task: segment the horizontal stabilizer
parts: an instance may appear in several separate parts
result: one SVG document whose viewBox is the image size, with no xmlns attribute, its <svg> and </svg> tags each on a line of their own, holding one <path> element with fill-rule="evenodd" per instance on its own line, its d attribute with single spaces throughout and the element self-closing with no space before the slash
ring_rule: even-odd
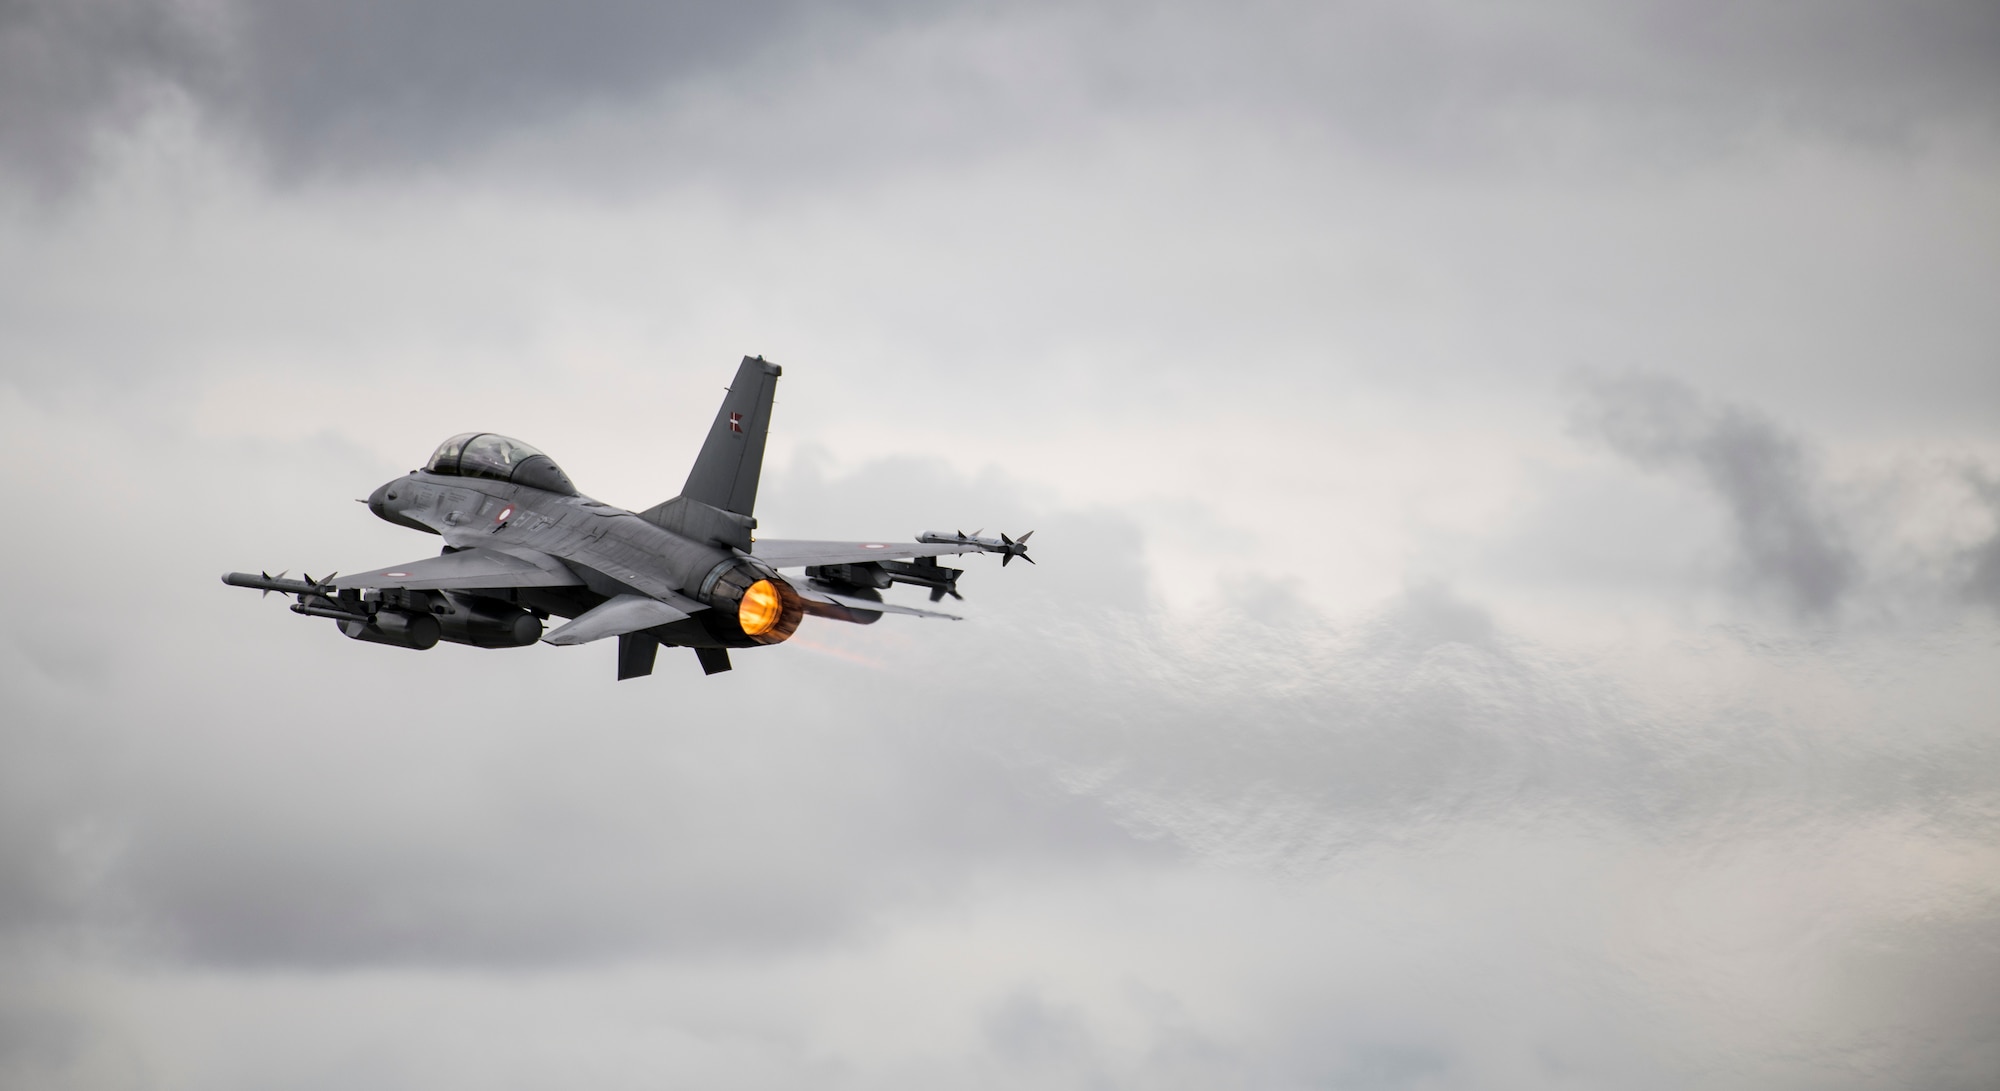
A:
<svg viewBox="0 0 2000 1091">
<path fill-rule="evenodd" d="M 554 645 L 574 645 L 631 633 L 680 620 L 690 615 L 686 612 L 659 600 L 639 595 L 624 594 L 616 596 L 588 611 L 543 637 L 544 642 Z"/>
<path fill-rule="evenodd" d="M 833 591 L 818 582 L 790 577 L 783 577 L 807 603 L 808 612 L 819 612 L 812 610 L 812 603 L 830 604 L 851 611 L 877 614 L 888 613 L 955 620 L 964 620 L 958 615 L 905 606 Z M 821 615 L 839 617 L 838 611 L 827 611 Z"/>
</svg>

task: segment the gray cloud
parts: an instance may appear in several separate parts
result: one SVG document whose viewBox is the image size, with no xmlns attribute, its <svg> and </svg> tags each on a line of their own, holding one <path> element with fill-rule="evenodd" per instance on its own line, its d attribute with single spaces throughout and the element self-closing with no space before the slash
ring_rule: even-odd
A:
<svg viewBox="0 0 2000 1091">
<path fill-rule="evenodd" d="M 260 830 L 246 824 L 254 795 L 204 805 L 177 792 L 119 808 L 131 835 L 100 911 L 112 907 L 107 926 L 140 929 L 152 949 L 202 965 L 323 968 L 380 966 L 511 967 L 570 966 L 655 956 L 698 959 L 775 953 L 833 943 L 869 930 L 889 904 L 922 904 L 948 895 L 969 873 L 1032 858 L 1040 868 L 1119 854 L 1128 838 L 1086 801 L 1066 800 L 952 751 L 925 747 L 905 754 L 889 739 L 850 733 L 836 752 L 782 730 L 764 730 L 758 747 L 788 750 L 792 758 L 744 763 L 761 774 L 724 778 L 655 765 L 650 785 L 600 769 L 602 789 L 622 797 L 583 807 L 524 782 L 514 803 L 497 810 L 481 798 L 456 806 L 383 793 L 381 820 L 343 814 L 337 796 L 308 793 L 292 811 L 298 822 Z M 694 734 L 682 741 L 720 757 Z M 779 707 L 758 722 L 778 725 Z"/>
<path fill-rule="evenodd" d="M 1975 601 L 2000 611 L 2000 482 L 1979 471 L 1970 471 L 1968 480 L 1993 517 L 1994 529 L 1985 541 L 1972 547 L 1964 558 L 1969 568 L 1964 587 L 1967 594 Z"/>
<path fill-rule="evenodd" d="M 1690 471 L 1715 493 L 1729 511 L 1741 572 L 1753 589 L 1770 593 L 1801 617 L 1822 617 L 1834 612 L 1860 579 L 1860 567 L 1843 528 L 1827 506 L 1823 490 L 1798 441 L 1761 416 L 1740 407 L 1714 405 L 1680 382 L 1662 377 L 1630 376 L 1591 380 L 1576 426 L 1647 469 Z"/>
<path fill-rule="evenodd" d="M 768 131 L 723 140 L 694 118 L 673 122 L 648 154 L 669 164 L 725 154 L 826 168 L 860 147 L 874 162 L 1067 130 L 1079 113 L 1125 118 L 1193 109 L 1295 117 L 1327 134 L 1394 154 L 1457 158 L 1493 153 L 1519 137 L 1524 116 L 1633 134 L 1632 151 L 1649 158 L 1689 145 L 1708 153 L 1775 129 L 1801 127 L 1847 139 L 1910 142 L 1940 122 L 1990 126 L 2000 114 L 2000 16 L 1978 0 L 1938 0 L 1888 11 L 1873 4 L 1635 4 L 1612 9 L 1562 0 L 1467 18 L 1453 5 L 1348 4 L 1029 6 L 1003 25 L 964 5 L 918 6 L 896 0 L 818 7 L 782 0 L 726 5 L 591 0 L 554 9 L 527 3 L 477 4 L 454 0 L 327 6 L 303 2 L 150 5 L 104 0 L 73 4 L 15 0 L 0 17 L 7 74 L 0 157 L 22 170 L 66 169 L 79 161 L 95 128 L 127 124 L 152 92 L 171 91 L 249 141 L 267 163 L 286 176 L 420 169 L 456 161 L 497 141 L 593 113 L 673 116 L 672 91 L 720 81 L 738 103 L 812 96 L 823 73 L 866 57 L 885 94 L 853 103 L 860 113 L 818 120 L 834 131 L 816 135 L 770 119 L 743 121 Z M 788 156 L 757 151 L 776 139 L 792 148 Z"/>
<path fill-rule="evenodd" d="M 1626 830 L 1647 838 L 1704 838 L 1723 828 L 1810 831 L 1834 813 L 1861 824 L 1917 808 L 1957 836 L 1978 836 L 1993 756 L 1982 739 L 1931 719 L 1938 709 L 1921 702 L 1896 720 L 1928 740 L 1917 746 L 1877 746 L 1866 730 L 1787 722 L 1778 711 L 1717 694 L 1666 696 L 1631 687 L 1603 664 L 1510 635 L 1485 612 L 1441 587 L 1418 587 L 1359 626 L 1266 622 L 1232 613 L 1213 618 L 1205 640 L 1193 647 L 1144 617 L 1090 636 L 1063 640 L 1022 664 L 1049 694 L 1045 701 L 988 699 L 994 738 L 1002 721 L 1041 725 L 1004 751 L 1032 764 L 1052 765 L 1060 780 L 1107 804 L 1135 828 L 1219 856 L 1307 875 L 1384 844 L 1423 843 L 1491 823 Z M 1715 666 L 1764 654 L 1746 634 L 1707 651 Z M 1055 711 L 1085 689 L 1097 691 L 1086 720 Z M 1782 645 L 1767 652 L 1776 659 L 1811 655 L 1804 647 Z M 1976 657 L 1977 636 L 1958 637 L 1957 657 Z M 1801 780 L 1790 772 L 1803 760 L 1817 772 Z"/>
<path fill-rule="evenodd" d="M 74 181 L 96 130 L 128 128 L 164 95 L 179 95 L 214 121 L 247 134 L 268 163 L 286 175 L 417 166 L 448 160 L 503 133 L 533 127 L 588 107 L 642 98 L 675 81 L 737 65 L 809 25 L 832 44 L 843 18 L 892 23 L 896 3 L 852 5 L 839 17 L 821 17 L 794 0 L 767 0 L 727 5 L 594 0 L 557 9 L 531 3 L 483 4 L 447 0 L 344 5 L 336 9 L 306 2 L 149 4 L 122 0 L 9 0 L 0 18 L 0 161 L 52 184 Z"/>
<path fill-rule="evenodd" d="M 124 129 L 146 113 L 160 94 L 207 86 L 207 74 L 217 62 L 213 42 L 207 39 L 185 5 L 129 0 L 7 0 L 0 4 L 0 168 L 27 177 L 46 190 L 75 184 L 91 160 L 94 139 L 104 129 Z"/>
<path fill-rule="evenodd" d="M 7 8 L 8 142 L 13 172 L 107 152 L 96 201 L 1 223 L 0 504 L 17 522 L 0 553 L 0 1085 L 433 1087 L 437 1082 L 753 1086 L 1613 1086 L 1966 1086 L 1994 1083 L 1996 877 L 1993 618 L 1957 607 L 2000 586 L 2000 550 L 1957 473 L 1991 433 L 1990 178 L 1994 83 L 1988 6 L 1804 5 L 1140 5 L 683 9 L 206 4 L 145 10 L 108 2 Z M 386 565 L 435 548 L 348 502 L 462 427 L 498 427 L 548 448 L 596 496 L 642 506 L 674 491 L 734 352 L 764 351 L 788 366 L 762 533 L 812 536 L 1035 528 L 1039 568 L 968 558 L 964 624 L 816 625 L 715 679 L 671 654 L 646 683 L 612 683 L 608 648 L 410 652 L 358 644 L 214 582 L 223 568 Z M 1606 381 L 1586 396 L 1580 427 L 1620 457 L 1578 457 L 1547 360 L 1611 358 L 1678 370 L 1689 384 Z M 1701 596 L 1711 538 L 1729 545 L 1751 597 L 1840 624 L 1802 633 L 1735 597 Z M 1691 392 L 1727 390 L 1788 423 Z"/>
<path fill-rule="evenodd" d="M 1610 662 L 1525 638 L 1492 610 L 1443 582 L 1415 583 L 1368 615 L 1339 623 L 1293 594 L 1274 606 L 1270 586 L 1227 583 L 1196 621 L 1175 617 L 1110 576 L 1139 567 L 1146 536 L 1136 527 L 1098 513 L 1037 511 L 1000 477 L 956 482 L 933 466 L 898 459 L 832 475 L 806 457 L 778 482 L 774 506 L 860 512 L 878 524 L 895 522 L 901 497 L 958 497 L 1047 526 L 1048 569 L 978 573 L 967 584 L 999 650 L 994 658 L 960 663 L 951 650 L 917 651 L 899 698 L 918 716 L 976 726 L 979 743 L 1028 766 L 1045 769 L 1143 834 L 1226 857 L 1309 873 L 1367 846 L 1437 837 L 1493 821 L 1621 826 L 1651 838 L 1703 837 L 1719 828 L 1811 829 L 1833 811 L 1862 824 L 1916 808 L 1959 837 L 1984 829 L 1989 746 L 1935 701 L 1903 692 L 1931 657 L 1966 664 L 1978 659 L 1979 631 L 1946 630 L 1925 653 L 1876 660 L 1895 721 L 1923 738 L 1885 745 L 1876 727 L 1798 722 L 1731 692 L 1663 693 L 1629 683 Z M 1882 653 L 1882 648 L 1829 650 L 1741 628 L 1694 654 L 1720 672 L 1738 658 L 1786 663 Z M 1665 444 L 1671 459 L 1684 458 L 1678 416 Z M 1801 781 L 1788 772 L 1802 760 L 1818 773 Z M 1720 473 L 1738 473 L 1737 463 L 1719 457 Z"/>
<path fill-rule="evenodd" d="M 966 711 L 946 699 L 935 716 L 914 715 L 869 653 L 817 646 L 835 634 L 808 630 L 783 679 L 759 677 L 760 660 L 705 688 L 689 657 L 664 656 L 656 686 L 599 692 L 630 703 L 581 712 L 556 696 L 568 687 L 551 677 L 473 693 L 463 722 L 493 746 L 479 776 L 509 785 L 499 797 L 468 781 L 456 747 L 472 739 L 438 723 L 420 676 L 441 664 L 374 655 L 353 665 L 388 672 L 375 696 L 301 701 L 289 683 L 228 670 L 194 699 L 168 698 L 171 739 L 149 732 L 162 685 L 180 694 L 181 683 L 133 670 L 161 654 L 142 636 L 164 624 L 147 606 L 130 605 L 122 637 L 89 639 L 54 581 L 9 597 L 36 637 L 0 648 L 0 680 L 14 712 L 0 728 L 0 873 L 0 946 L 112 942 L 137 955 L 219 967 L 551 967 L 650 957 L 748 957 L 842 942 L 870 932 L 890 907 L 932 904 L 992 872 L 1033 875 L 1162 857 L 1164 846 L 1138 841 L 1095 801 L 1056 790 L 1038 770 L 1008 768 L 956 730 Z M 764 509 L 860 535 L 840 519 L 897 525 L 944 502 L 1019 513 L 1018 487 L 1000 478 L 971 483 L 912 460 L 888 460 L 831 484 L 810 457 L 772 472 Z M 1112 518 L 1044 512 L 1044 525 L 1079 561 L 1049 573 L 1041 593 L 1072 608 L 1139 608 L 1144 578 L 1112 560 L 1137 534 Z M 148 561 L 174 573 L 160 579 L 207 601 L 219 559 L 195 560 L 166 547 Z M 251 456 L 247 487 L 269 497 L 290 488 L 337 496 L 279 460 Z M 577 656 L 516 658 L 516 667 L 609 677 L 602 646 Z M 551 764 L 539 725 L 589 723 Z M 337 635 L 300 629 L 293 634 L 336 656 L 351 650 Z M 87 647 L 100 663 L 88 672 L 62 668 L 67 646 Z M 370 479 L 390 471 L 358 461 L 335 475 Z M 240 604 L 261 621 L 285 616 L 246 596 Z M 997 573 L 984 572 L 974 599 L 998 597 Z M 190 448 L 165 443 L 154 456 L 186 464 Z M 896 647 L 910 636 L 885 624 L 868 629 Z M 35 567 L 78 562 L 33 548 Z M 240 512 L 211 517 L 244 533 Z M 285 818 L 256 817 L 280 799 Z"/>
<path fill-rule="evenodd" d="M 1963 695 L 1982 667 L 1977 632 L 1905 659 L 1866 645 L 1831 650 L 1746 634 L 1688 654 L 1704 679 L 1756 667 L 1766 681 L 1659 698 L 1599 658 L 1526 640 L 1499 610 L 1443 583 L 1415 584 L 1378 609 L 1342 620 L 1258 586 L 1179 617 L 1150 599 L 1146 534 L 1114 506 L 1066 511 L 1001 473 L 965 474 L 904 457 L 834 471 L 819 454 L 773 465 L 762 507 L 771 521 L 838 532 L 976 512 L 1037 527 L 1042 567 L 970 565 L 966 624 L 803 630 L 798 646 L 744 656 L 733 674 L 710 680 L 672 656 L 648 683 L 610 684 L 607 649 L 411 653 L 358 644 L 213 584 L 213 570 L 246 553 L 312 548 L 351 558 L 396 557 L 417 544 L 346 509 L 347 481 L 389 471 L 308 440 L 253 452 L 151 436 L 146 457 L 263 499 L 177 519 L 180 497 L 164 490 L 56 501 L 72 534 L 19 542 L 10 604 L 23 632 L 96 635 L 103 670 L 53 670 L 12 644 L 0 658 L 9 893 L 4 948 L 34 952 L 60 981 L 65 957 L 167 981 L 289 982 L 303 995 L 471 976 L 494 995 L 576 974 L 664 974 L 699 995 L 705 981 L 746 978 L 757 1011 L 804 1004 L 799 1024 L 755 1025 L 757 1056 L 789 1055 L 829 1017 L 806 966 L 875 962 L 915 942 L 922 993 L 970 976 L 981 989 L 955 1001 L 968 1022 L 963 1052 L 909 1082 L 988 1064 L 1004 1082 L 1157 1084 L 1174 1070 L 1292 1083 L 1491 1085 L 1489 989 L 1539 998 L 1512 1032 L 1547 1040 L 1550 1069 L 1612 1070 L 1644 1053 L 1653 1022 L 1626 1011 L 1679 998 L 1674 982 L 1631 985 L 1606 953 L 1533 950 L 1566 920 L 1614 930 L 1630 891 L 1604 893 L 1583 879 L 1630 852 L 1700 861 L 1663 887 L 1735 882 L 1717 859 L 1775 844 L 1790 870 L 1818 877 L 1836 847 L 1891 826 L 1938 855 L 1991 841 L 1993 753 Z M 118 1052 L 116 1021 L 37 978 L 15 977 L 0 1036 L 68 1027 L 59 1048 L 24 1050 L 10 1062 L 33 1076 Z M 1898 947 L 1840 996 L 1877 996 L 1839 1026 L 1863 1033 L 1904 1009 L 1932 940 L 1895 925 Z M 1393 926 L 1340 915 L 1414 882 L 1410 912 L 1471 903 L 1428 924 L 1416 949 Z M 1797 712 L 1848 654 L 1870 662 L 1848 722 Z M 1153 979 L 1185 957 L 1259 967 L 1240 1011 L 1216 1015 L 1217 970 Z M 1976 1070 L 1971 1043 L 1991 1005 L 1970 989 L 1934 1073 Z M 1927 916 L 1974 929 L 2000 912 L 1976 885 L 1953 901 L 1920 884 Z M 1068 983 L 1050 964 L 1096 966 L 1130 948 L 1134 996 Z M 277 1006 L 265 1018 L 340 1038 L 368 1006 L 332 999 L 333 1022 Z M 1618 981 L 1610 1008 L 1572 1016 L 1570 973 Z M 1577 882 L 1533 877 L 1535 860 L 1580 838 Z M 1914 1036 L 1879 1032 L 1868 1056 L 1906 1071 Z M 135 559 L 115 526 L 181 526 Z M 895 1083 L 892 1063 L 861 1049 L 852 1080 Z M 91 577 L 122 564 L 151 594 L 126 597 Z M 981 914 L 1016 932 L 952 940 Z M 1774 1030 L 1739 1047 L 1754 1059 L 1784 1052 Z M 1864 905 L 1839 910 L 1858 929 L 1893 915 Z M 1827 1072 L 1818 1052 L 1785 1072 Z M 413 1071 L 390 1057 L 384 1081 Z"/>
<path fill-rule="evenodd" d="M 1796 828 L 1836 811 L 1851 823 L 1917 806 L 1941 829 L 1975 832 L 1988 762 L 1949 731 L 1889 748 L 1771 720 L 1769 712 L 1648 701 L 1600 666 L 1524 642 L 1487 610 L 1440 584 L 1416 585 L 1372 616 L 1341 626 L 1297 600 L 1276 611 L 1255 595 L 1233 595 L 1192 634 L 1147 599 L 1141 531 L 1105 513 L 1038 510 L 1004 477 L 968 480 L 914 460 L 889 460 L 835 475 L 812 455 L 772 472 L 764 509 L 842 534 L 841 519 L 892 526 L 949 500 L 1037 525 L 1042 567 L 978 565 L 965 585 L 978 620 L 939 630 L 809 628 L 783 659 L 749 657 L 736 675 L 696 689 L 692 665 L 668 656 L 657 682 L 619 688 L 562 742 L 539 726 L 565 723 L 568 687 L 605 674 L 602 649 L 513 656 L 514 683 L 456 697 L 449 729 L 422 680 L 455 667 L 451 651 L 423 657 L 344 642 L 312 625 L 282 630 L 308 654 L 362 672 L 380 698 L 292 706 L 285 682 L 235 678 L 228 650 L 203 659 L 216 680 L 170 698 L 177 726 L 170 750 L 140 741 L 155 681 L 27 677 L 34 660 L 17 654 L 9 678 L 26 711 L 4 743 L 35 776 L 9 790 L 7 925 L 25 935 L 65 921 L 137 936 L 179 957 L 215 966 L 521 966 L 801 948 L 863 931 L 890 905 L 939 897 L 981 871 L 1089 867 L 1185 850 L 1308 876 L 1372 847 L 1433 841 L 1490 823 L 1614 825 L 1646 837 L 1684 838 L 1720 827 Z M 132 748 L 142 776 L 107 775 L 99 747 Z M 77 739 L 46 725 L 85 715 L 104 727 Z M 454 767 L 474 741 L 489 754 L 476 779 Z M 245 624 L 295 620 L 245 597 Z M 1799 783 L 1786 774 L 1804 750 L 1821 776 Z"/>
<path fill-rule="evenodd" d="M 575 111 L 649 98 L 661 88 L 720 70 L 744 68 L 753 82 L 784 84 L 786 74 L 755 62 L 776 44 L 807 33 L 817 36 L 823 48 L 840 48 L 849 21 L 892 27 L 903 4 L 893 1 L 854 4 L 823 13 L 797 0 L 761 0 L 729 4 L 600 0 L 554 7 L 530 2 L 481 3 L 464 0 L 360 3 L 331 8 L 305 0 L 282 0 L 242 8 L 234 85 L 213 105 L 223 116 L 242 121 L 279 168 L 296 173 L 431 164 L 510 132 L 534 128 Z"/>
</svg>

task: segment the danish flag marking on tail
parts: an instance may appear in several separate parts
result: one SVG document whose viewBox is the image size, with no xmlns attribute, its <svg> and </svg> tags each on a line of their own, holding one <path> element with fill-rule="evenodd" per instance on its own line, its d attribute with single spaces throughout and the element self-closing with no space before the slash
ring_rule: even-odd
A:
<svg viewBox="0 0 2000 1091">
<path fill-rule="evenodd" d="M 742 433 L 742 413 L 730 412 L 728 422 L 731 433 Z"/>
</svg>

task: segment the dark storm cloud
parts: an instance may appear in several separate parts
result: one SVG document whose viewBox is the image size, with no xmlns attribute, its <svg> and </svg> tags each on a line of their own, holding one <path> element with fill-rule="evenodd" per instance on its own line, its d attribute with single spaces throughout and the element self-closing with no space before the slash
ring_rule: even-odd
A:
<svg viewBox="0 0 2000 1091">
<path fill-rule="evenodd" d="M 787 163 L 762 146 L 778 140 L 817 160 L 864 153 L 875 160 L 1018 138 L 1030 130 L 1059 131 L 1080 113 L 1226 112 L 1293 118 L 1386 152 L 1459 155 L 1512 140 L 1524 112 L 1618 120 L 1608 129 L 1660 147 L 1725 145 L 1761 128 L 1799 126 L 1853 138 L 1903 140 L 1942 120 L 1991 125 L 2000 115 L 2000 13 L 1979 0 L 1934 0 L 1890 8 L 1871 3 L 1633 4 L 1613 9 L 1563 1 L 1496 9 L 1469 20 L 1457 5 L 1025 5 L 1003 24 L 965 5 L 921 6 L 894 0 L 827 6 L 780 0 L 724 4 L 598 0 L 562 5 L 435 0 L 328 5 L 299 0 L 159 6 L 121 0 L 10 0 L 0 52 L 0 161 L 35 170 L 77 161 L 94 128 L 128 121 L 149 89 L 178 91 L 210 118 L 246 135 L 265 161 L 284 174 L 426 167 L 588 110 L 657 112 L 662 92 L 696 80 L 721 79 L 738 105 L 782 103 L 797 95 L 802 72 L 861 62 L 877 94 L 803 128 L 756 112 L 729 125 L 761 130 L 729 136 L 667 128 L 667 146 L 634 150 L 672 160 L 731 153 Z M 934 32 L 881 45 L 914 26 Z"/>
<path fill-rule="evenodd" d="M 1742 574 L 1754 589 L 1771 593 L 1800 617 L 1830 615 L 1857 583 L 1861 571 L 1844 529 L 1826 505 L 1822 488 L 1798 441 L 1758 414 L 1741 407 L 1715 405 L 1678 381 L 1650 375 L 1591 380 L 1577 418 L 1577 427 L 1647 469 L 1692 472 L 1722 501 L 1730 518 Z"/>
</svg>

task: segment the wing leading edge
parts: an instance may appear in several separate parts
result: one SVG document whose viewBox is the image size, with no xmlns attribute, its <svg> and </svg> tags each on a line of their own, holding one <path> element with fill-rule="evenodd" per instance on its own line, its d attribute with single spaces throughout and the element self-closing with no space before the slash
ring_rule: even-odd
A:
<svg viewBox="0 0 2000 1091">
<path fill-rule="evenodd" d="M 584 582 L 557 559 L 544 553 L 522 549 L 505 552 L 483 547 L 460 550 L 438 556 L 367 572 L 337 577 L 330 585 L 344 589 L 459 590 L 494 588 L 579 586 Z"/>
</svg>

